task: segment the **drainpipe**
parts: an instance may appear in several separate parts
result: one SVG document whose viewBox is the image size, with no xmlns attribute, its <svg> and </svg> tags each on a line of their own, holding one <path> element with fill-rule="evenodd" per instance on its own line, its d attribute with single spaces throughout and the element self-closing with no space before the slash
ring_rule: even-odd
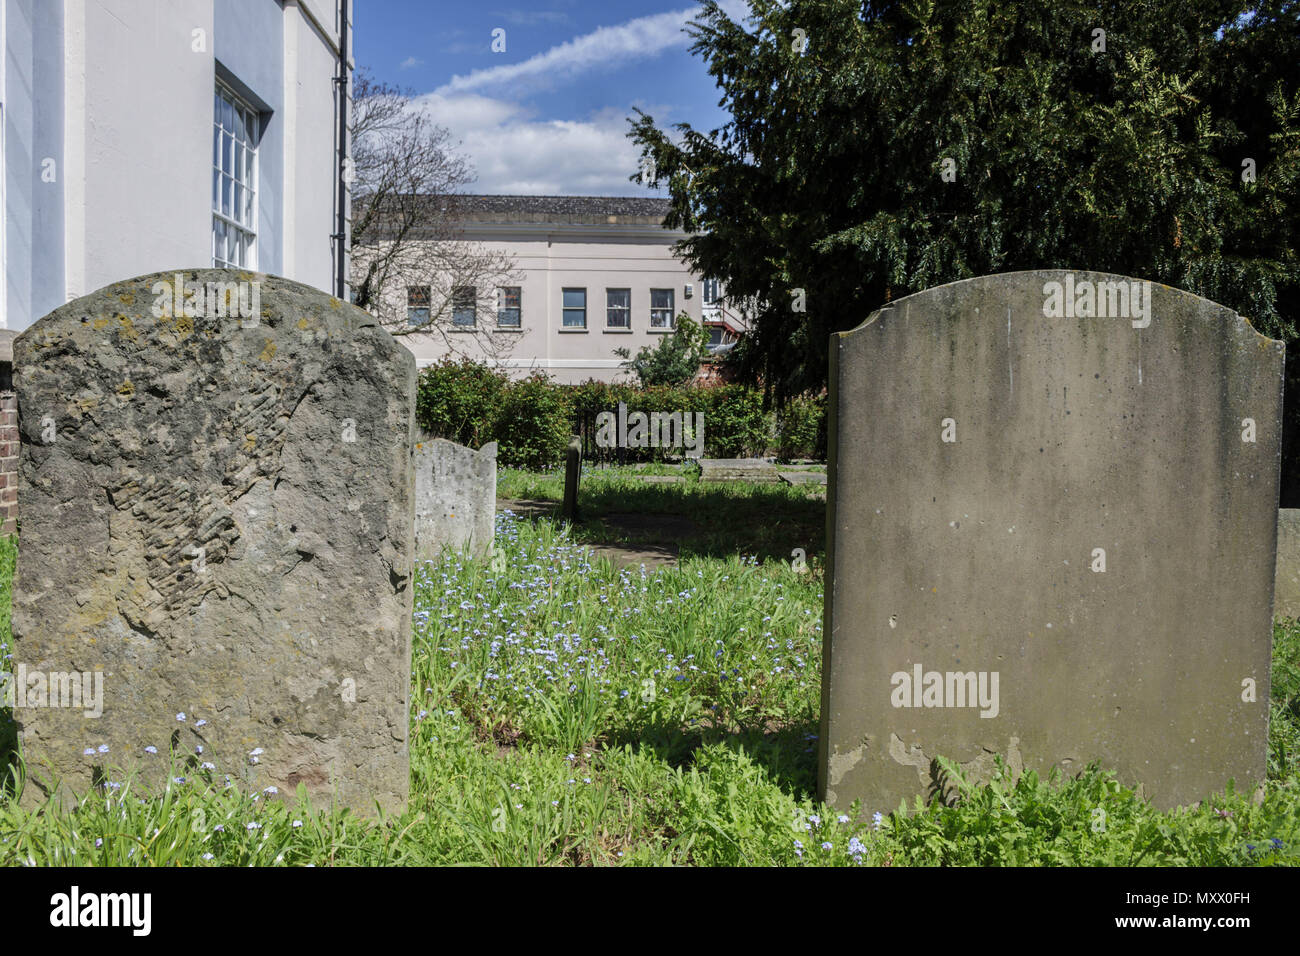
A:
<svg viewBox="0 0 1300 956">
<path fill-rule="evenodd" d="M 349 188 L 348 137 L 349 41 L 349 0 L 340 0 L 340 14 L 339 61 L 335 82 L 338 98 L 337 141 L 338 168 L 337 175 L 336 230 L 332 237 L 336 244 L 336 259 L 335 296 L 346 301 L 348 280 L 347 203 Z"/>
</svg>

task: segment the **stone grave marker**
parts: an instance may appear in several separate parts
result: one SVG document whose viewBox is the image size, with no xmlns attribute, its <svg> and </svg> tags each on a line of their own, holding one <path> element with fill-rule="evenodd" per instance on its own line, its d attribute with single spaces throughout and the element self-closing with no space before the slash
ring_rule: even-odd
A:
<svg viewBox="0 0 1300 956">
<path fill-rule="evenodd" d="M 791 470 L 783 470 L 778 472 L 778 477 L 784 483 L 792 485 L 825 485 L 827 481 L 826 473 Z"/>
<path fill-rule="evenodd" d="M 336 800 L 361 812 L 402 808 L 407 796 L 412 592 L 414 358 L 366 313 L 305 285 L 262 274 L 208 269 L 156 274 L 116 283 L 55 310 L 20 335 L 14 345 L 21 442 L 22 538 L 13 609 L 14 661 L 31 685 L 15 712 L 31 777 L 23 801 L 34 804 L 59 780 L 64 799 L 137 770 L 145 790 L 166 782 L 170 747 L 177 753 L 173 774 L 292 796 L 301 783 L 318 806 Z"/>
<path fill-rule="evenodd" d="M 1300 618 L 1300 509 L 1278 509 L 1278 533 L 1275 586 L 1274 618 Z"/>
<path fill-rule="evenodd" d="M 778 471 L 772 463 L 763 459 L 703 459 L 699 459 L 701 471 L 700 482 L 729 482 L 738 481 L 761 482 L 779 482 Z"/>
<path fill-rule="evenodd" d="M 497 442 L 491 442 L 477 451 L 447 440 L 436 438 L 417 441 L 415 454 L 416 488 L 415 551 L 417 560 L 437 560 L 444 546 L 457 550 L 467 549 L 475 557 L 482 558 L 489 554 L 493 543 L 496 496 L 496 468 Z"/>
<path fill-rule="evenodd" d="M 1259 783 L 1265 772 L 1284 350 L 1226 307 L 1162 285 L 1091 272 L 1040 271 L 994 275 L 953 283 L 898 300 L 831 341 L 828 560 L 819 772 L 822 796 L 841 808 L 860 798 L 869 814 L 947 787 L 934 758 L 944 755 L 977 781 L 988 779 L 997 754 L 1014 770 L 1059 768 L 1070 776 L 1095 759 L 1164 808 L 1196 802 L 1234 780 L 1240 790 Z"/>
</svg>

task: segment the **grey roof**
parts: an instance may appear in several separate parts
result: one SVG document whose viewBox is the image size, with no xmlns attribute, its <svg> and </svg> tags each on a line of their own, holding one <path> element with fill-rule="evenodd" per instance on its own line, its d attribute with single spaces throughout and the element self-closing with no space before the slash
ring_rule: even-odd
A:
<svg viewBox="0 0 1300 956">
<path fill-rule="evenodd" d="M 520 223 L 661 226 L 669 208 L 668 199 L 645 197 L 541 196 L 445 194 L 436 195 L 390 194 L 384 201 L 386 207 L 367 230 L 370 240 L 390 237 L 400 223 L 412 227 L 410 239 L 448 239 L 462 226 Z M 369 197 L 354 199 L 353 214 L 354 222 L 366 216 Z"/>
<path fill-rule="evenodd" d="M 669 208 L 669 201 L 663 198 L 645 197 L 483 195 L 482 195 L 459 195 L 452 199 L 461 218 L 473 222 L 520 222 L 661 224 Z"/>
</svg>

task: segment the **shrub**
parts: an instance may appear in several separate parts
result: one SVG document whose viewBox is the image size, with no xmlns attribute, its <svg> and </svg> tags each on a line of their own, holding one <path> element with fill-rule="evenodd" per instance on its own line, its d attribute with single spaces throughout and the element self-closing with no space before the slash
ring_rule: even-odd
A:
<svg viewBox="0 0 1300 956">
<path fill-rule="evenodd" d="M 705 437 L 709 455 L 719 457 L 746 457 L 761 456 L 767 451 L 772 427 L 772 416 L 762 410 L 759 393 L 737 385 L 726 385 L 708 391 L 712 401 L 705 417 Z"/>
<path fill-rule="evenodd" d="M 458 361 L 445 359 L 424 369 L 419 375 L 416 411 L 417 423 L 431 435 L 453 441 L 471 448 L 478 448 L 495 438 L 494 429 L 503 392 L 509 378 L 504 374 L 466 358 Z"/>
<path fill-rule="evenodd" d="M 687 313 L 681 311 L 676 318 L 675 331 L 662 337 L 655 346 L 646 346 L 640 349 L 634 358 L 626 348 L 617 348 L 613 352 L 626 360 L 621 366 L 635 373 L 642 387 L 661 386 L 683 386 L 693 378 L 707 354 L 706 345 L 709 336 L 702 325 L 693 321 Z"/>
<path fill-rule="evenodd" d="M 800 397 L 789 401 L 776 417 L 776 450 L 778 457 L 784 460 L 792 460 L 798 458 L 822 458 L 818 447 L 824 440 L 825 398 Z"/>
<path fill-rule="evenodd" d="M 551 382 L 542 374 L 538 373 L 525 379 L 506 384 L 502 391 L 493 436 L 499 443 L 498 459 L 504 465 L 540 470 L 556 465 L 562 460 L 571 432 L 573 405 L 568 390 Z"/>
</svg>

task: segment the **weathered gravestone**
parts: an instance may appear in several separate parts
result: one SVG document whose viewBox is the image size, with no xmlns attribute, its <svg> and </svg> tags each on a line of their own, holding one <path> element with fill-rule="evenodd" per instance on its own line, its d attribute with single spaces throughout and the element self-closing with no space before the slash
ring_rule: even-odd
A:
<svg viewBox="0 0 1300 956">
<path fill-rule="evenodd" d="M 1278 534 L 1275 585 L 1274 617 L 1286 619 L 1300 618 L 1300 509 L 1278 509 Z"/>
<path fill-rule="evenodd" d="M 491 442 L 477 451 L 443 439 L 417 441 L 415 455 L 416 489 L 415 547 L 417 560 L 437 560 L 444 546 L 457 550 L 466 549 L 476 557 L 484 557 L 490 552 L 494 536 L 497 442 Z"/>
<path fill-rule="evenodd" d="M 953 283 L 901 299 L 831 341 L 830 483 L 820 782 L 826 800 L 842 808 L 861 797 L 866 812 L 893 810 L 903 799 L 950 788 L 934 758 L 953 759 L 975 780 L 988 779 L 997 753 L 1012 768 L 1076 772 L 1095 759 L 1164 807 L 1197 801 L 1234 780 L 1239 789 L 1256 784 L 1265 774 L 1274 548 L 1277 521 L 1283 350 L 1227 308 L 1171 288 L 1095 273 L 1044 271 L 990 276 Z"/>
<path fill-rule="evenodd" d="M 24 800 L 34 802 L 57 780 L 75 792 L 135 769 L 149 788 L 165 780 L 170 746 L 180 758 L 175 776 L 230 778 L 248 790 L 275 786 L 286 797 L 303 783 L 316 803 L 337 800 L 360 811 L 400 807 L 406 800 L 413 507 L 412 414 L 416 375 L 414 358 L 366 313 L 307 286 L 266 275 L 216 269 L 149 275 L 107 287 L 53 311 L 15 341 L 24 515 L 13 614 L 15 656 L 35 686 L 57 687 L 59 674 L 93 675 L 83 687 L 102 681 L 102 716 L 72 697 L 15 708 L 31 776 Z"/>
</svg>

